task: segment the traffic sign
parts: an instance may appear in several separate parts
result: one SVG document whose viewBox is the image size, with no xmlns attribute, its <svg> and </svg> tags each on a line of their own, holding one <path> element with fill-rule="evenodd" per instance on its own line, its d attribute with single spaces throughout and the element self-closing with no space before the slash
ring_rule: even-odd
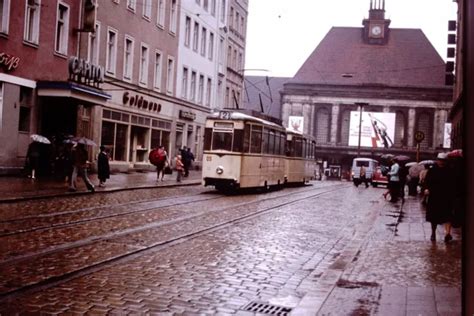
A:
<svg viewBox="0 0 474 316">
<path fill-rule="evenodd" d="M 415 134 L 415 141 L 418 143 L 422 142 L 424 140 L 425 136 L 423 132 L 421 131 L 416 131 Z"/>
</svg>

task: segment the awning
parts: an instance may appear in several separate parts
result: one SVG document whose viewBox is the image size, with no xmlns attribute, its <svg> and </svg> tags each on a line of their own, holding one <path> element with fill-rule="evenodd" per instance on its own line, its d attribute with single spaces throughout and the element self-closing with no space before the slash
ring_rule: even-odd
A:
<svg viewBox="0 0 474 316">
<path fill-rule="evenodd" d="M 100 89 L 71 82 L 61 82 L 41 81 L 37 83 L 37 90 L 38 96 L 57 97 L 67 97 L 76 99 L 95 104 L 105 105 L 107 100 L 112 96 L 104 92 Z"/>
</svg>

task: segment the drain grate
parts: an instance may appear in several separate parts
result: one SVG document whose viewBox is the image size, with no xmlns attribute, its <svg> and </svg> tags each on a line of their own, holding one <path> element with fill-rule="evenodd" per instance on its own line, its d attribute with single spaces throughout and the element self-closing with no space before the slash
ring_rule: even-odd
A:
<svg viewBox="0 0 474 316">
<path fill-rule="evenodd" d="M 289 314 L 292 310 L 292 308 L 281 306 L 274 305 L 264 302 L 252 301 L 243 308 L 243 310 L 256 313 L 263 314 L 275 315 L 284 316 L 289 315 Z"/>
</svg>

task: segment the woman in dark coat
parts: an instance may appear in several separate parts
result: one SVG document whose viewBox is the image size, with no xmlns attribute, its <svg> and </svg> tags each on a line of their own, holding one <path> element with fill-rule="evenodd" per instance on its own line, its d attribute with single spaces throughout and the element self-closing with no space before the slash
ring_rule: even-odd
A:
<svg viewBox="0 0 474 316">
<path fill-rule="evenodd" d="M 437 156 L 436 165 L 428 171 L 425 181 L 425 189 L 424 194 L 428 196 L 426 216 L 426 220 L 431 223 L 432 232 L 431 237 L 432 242 L 436 240 L 436 226 L 443 223 L 445 227 L 445 242 L 452 240 L 451 231 L 451 223 L 453 214 L 454 190 L 455 187 L 453 173 L 447 166 L 447 154 L 441 153 Z"/>
<path fill-rule="evenodd" d="M 100 146 L 100 152 L 98 156 L 98 177 L 100 182 L 98 186 L 103 187 L 105 186 L 106 179 L 110 178 L 110 177 L 109 156 L 105 149 L 105 146 Z"/>
</svg>

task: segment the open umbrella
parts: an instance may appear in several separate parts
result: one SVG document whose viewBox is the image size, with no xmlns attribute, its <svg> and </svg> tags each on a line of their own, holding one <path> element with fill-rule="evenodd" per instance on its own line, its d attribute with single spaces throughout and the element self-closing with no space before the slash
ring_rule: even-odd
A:
<svg viewBox="0 0 474 316">
<path fill-rule="evenodd" d="M 463 156 L 462 149 L 455 149 L 453 150 L 448 153 L 448 157 L 451 158 L 462 158 Z"/>
<path fill-rule="evenodd" d="M 392 158 L 400 162 L 406 162 L 410 160 L 411 160 L 411 158 L 405 155 L 398 155 Z"/>
<path fill-rule="evenodd" d="M 420 161 L 419 164 L 420 165 L 430 164 L 434 164 L 436 163 L 432 160 L 422 160 L 424 161 Z"/>
<path fill-rule="evenodd" d="M 396 156 L 392 154 L 384 154 L 380 156 L 381 159 L 388 160 L 393 158 L 394 157 Z"/>
<path fill-rule="evenodd" d="M 409 162 L 404 165 L 407 167 L 411 167 L 415 165 L 419 165 L 418 164 L 417 162 Z"/>
<path fill-rule="evenodd" d="M 89 139 L 85 137 L 74 137 L 70 139 L 73 142 L 79 144 L 83 144 L 89 146 L 97 146 L 97 145 L 94 141 Z"/>
<path fill-rule="evenodd" d="M 51 141 L 47 138 L 44 136 L 37 134 L 33 134 L 29 136 L 32 140 L 32 141 L 45 144 L 51 144 Z"/>
</svg>

